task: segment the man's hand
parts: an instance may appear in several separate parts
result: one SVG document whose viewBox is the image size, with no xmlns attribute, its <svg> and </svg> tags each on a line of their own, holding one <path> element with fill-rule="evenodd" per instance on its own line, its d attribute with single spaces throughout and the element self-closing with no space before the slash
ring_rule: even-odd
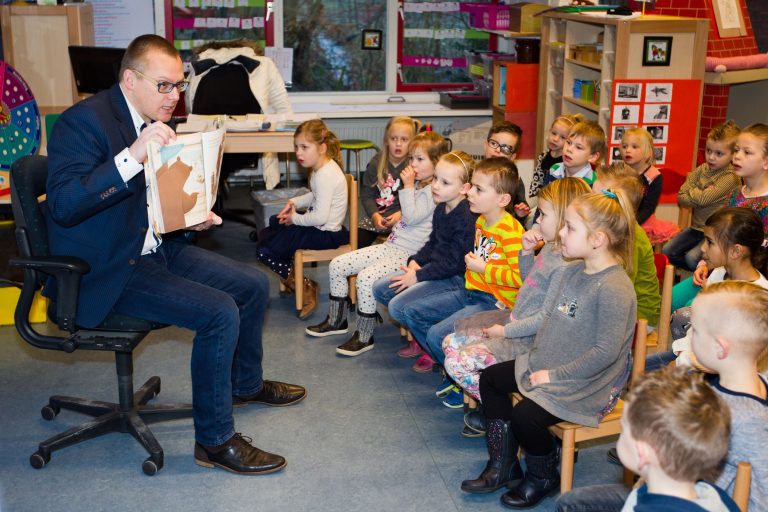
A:
<svg viewBox="0 0 768 512">
<path fill-rule="evenodd" d="M 398 211 L 388 216 L 383 218 L 382 222 L 386 228 L 390 229 L 400 221 L 402 215 L 400 211 Z"/>
<path fill-rule="evenodd" d="M 222 224 L 222 219 L 216 214 L 212 212 L 209 212 L 207 220 L 199 224 L 188 227 L 187 229 L 193 231 L 203 231 L 208 229 L 212 226 Z"/>
<path fill-rule="evenodd" d="M 468 252 L 465 256 L 465 263 L 467 268 L 471 271 L 484 274 L 486 266 L 486 262 L 480 257 L 476 255 L 472 252 Z"/>
<path fill-rule="evenodd" d="M 404 188 L 413 188 L 415 183 L 415 170 L 409 165 L 400 173 L 400 178 Z"/>
<path fill-rule="evenodd" d="M 137 162 L 144 164 L 147 160 L 147 146 L 148 142 L 153 141 L 158 143 L 164 146 L 176 138 L 175 132 L 167 125 L 160 121 L 156 121 L 149 125 L 141 132 L 136 140 L 129 148 L 129 152 Z"/>
<path fill-rule="evenodd" d="M 403 274 L 397 275 L 390 278 L 391 283 L 388 288 L 396 288 L 396 294 L 419 282 L 416 277 L 416 269 L 412 268 L 409 266 L 401 266 L 401 268 L 404 272 Z"/>
<path fill-rule="evenodd" d="M 500 338 L 504 337 L 504 326 L 498 324 L 494 324 L 493 326 L 486 328 L 482 328 L 483 337 L 490 338 Z"/>
<path fill-rule="evenodd" d="M 529 378 L 531 386 L 536 386 L 545 384 L 550 383 L 550 376 L 548 370 L 540 370 L 535 372 L 531 373 Z"/>
</svg>

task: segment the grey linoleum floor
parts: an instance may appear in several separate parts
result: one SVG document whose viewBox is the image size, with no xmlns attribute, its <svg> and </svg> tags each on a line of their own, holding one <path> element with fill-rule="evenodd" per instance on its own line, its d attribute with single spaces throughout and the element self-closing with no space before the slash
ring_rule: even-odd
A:
<svg viewBox="0 0 768 512">
<path fill-rule="evenodd" d="M 144 451 L 128 434 L 113 434 L 53 453 L 50 464 L 38 471 L 27 462 L 41 440 L 84 421 L 84 416 L 64 410 L 53 422 L 42 420 L 39 411 L 52 393 L 112 401 L 117 398 L 113 357 L 110 353 L 78 352 L 71 354 L 34 349 L 20 339 L 11 325 L 0 328 L 0 512 L 140 511 L 470 511 L 503 510 L 498 501 L 501 492 L 487 495 L 468 495 L 459 490 L 461 480 L 478 475 L 486 461 L 485 440 L 461 438 L 462 412 L 445 408 L 433 394 L 439 374 L 418 374 L 409 369 L 413 361 L 398 358 L 395 353 L 401 344 L 398 330 L 382 310 L 386 322 L 376 331 L 376 349 L 354 359 L 337 356 L 333 348 L 345 340 L 344 336 L 317 339 L 304 336 L 305 323 L 294 317 L 293 299 L 278 296 L 276 279 L 272 278 L 269 312 L 264 335 L 266 378 L 300 383 L 309 389 L 306 401 L 289 408 L 249 407 L 235 412 L 237 430 L 253 438 L 257 446 L 286 456 L 289 466 L 278 474 L 249 478 L 197 466 L 193 460 L 193 427 L 190 419 L 153 425 L 152 429 L 165 451 L 165 468 L 152 478 L 141 473 Z M 182 403 L 191 399 L 189 368 L 192 332 L 169 327 L 150 334 L 135 353 L 135 386 L 154 374 L 162 377 L 161 401 Z M 200 244 L 242 261 L 255 262 L 254 243 L 247 238 L 251 228 L 230 221 L 202 239 Z M 582 448 L 576 468 L 576 486 L 620 481 L 622 471 L 605 460 L 608 443 Z M 310 321 L 316 323 L 324 318 L 328 288 L 326 263 L 306 272 L 321 282 L 322 303 Z M 246 188 L 235 188 L 232 203 L 248 206 Z M 552 510 L 555 497 L 546 500 L 534 510 Z"/>
</svg>

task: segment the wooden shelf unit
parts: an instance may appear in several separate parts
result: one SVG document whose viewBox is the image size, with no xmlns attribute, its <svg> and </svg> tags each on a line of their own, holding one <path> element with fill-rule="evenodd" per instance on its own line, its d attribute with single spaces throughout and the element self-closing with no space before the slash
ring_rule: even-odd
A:
<svg viewBox="0 0 768 512">
<path fill-rule="evenodd" d="M 542 15 L 542 24 L 536 147 L 540 149 L 553 120 L 560 115 L 578 113 L 598 122 L 607 133 L 609 123 L 614 79 L 704 79 L 704 71 L 708 25 L 708 20 L 655 15 L 626 19 L 568 13 L 549 12 Z M 644 37 L 653 35 L 673 37 L 669 66 L 642 66 Z M 599 105 L 573 97 L 573 79 L 596 80 L 601 88 Z M 570 51 L 572 46 L 598 43 L 601 39 L 603 46 L 603 55 L 600 63 L 587 62 L 571 58 Z M 564 56 L 561 67 L 553 64 L 552 47 L 555 42 L 564 45 Z"/>
</svg>

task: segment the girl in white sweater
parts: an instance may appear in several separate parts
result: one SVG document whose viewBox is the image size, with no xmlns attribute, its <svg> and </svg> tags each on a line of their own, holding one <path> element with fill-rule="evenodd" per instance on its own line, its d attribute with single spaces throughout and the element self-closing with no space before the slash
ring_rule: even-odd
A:
<svg viewBox="0 0 768 512">
<path fill-rule="evenodd" d="M 408 257 L 416 253 L 426 242 L 430 234 L 432 218 L 435 205 L 432 195 L 431 183 L 438 158 L 448 152 L 448 146 L 443 137 L 434 132 L 422 132 L 412 139 L 409 146 L 410 163 L 400 174 L 403 186 L 398 192 L 402 214 L 401 219 L 393 228 L 388 240 L 384 243 L 367 247 L 334 258 L 331 262 L 329 268 L 331 290 L 328 316 L 322 323 L 306 328 L 307 334 L 317 337 L 347 333 L 347 324 L 345 306 L 348 301 L 348 277 L 356 274 L 357 308 L 357 330 L 349 340 L 337 348 L 339 355 L 356 356 L 373 348 L 374 342 L 372 335 L 378 317 L 373 290 L 374 283 L 384 277 L 400 271 L 407 263 Z"/>
<path fill-rule="evenodd" d="M 346 180 L 341 167 L 340 142 L 321 120 L 313 119 L 303 123 L 297 128 L 294 138 L 297 164 L 310 170 L 309 183 L 311 191 L 288 201 L 283 209 L 269 220 L 269 226 L 260 232 L 257 250 L 258 259 L 283 278 L 283 285 L 290 289 L 293 287 L 293 279 L 288 277 L 292 272 L 294 252 L 299 249 L 333 249 L 349 242 L 349 232 L 343 225 L 348 205 L 348 196 Z M 316 305 L 317 283 L 305 279 L 305 303 Z M 313 312 L 313 308 L 302 308 L 300 318 L 304 319 Z M 298 213 L 296 209 L 306 209 L 306 213 Z"/>
</svg>

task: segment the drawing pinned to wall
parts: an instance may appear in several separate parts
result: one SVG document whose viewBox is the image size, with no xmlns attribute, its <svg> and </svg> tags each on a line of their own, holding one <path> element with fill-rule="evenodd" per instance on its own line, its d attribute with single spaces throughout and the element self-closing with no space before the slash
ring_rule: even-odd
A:
<svg viewBox="0 0 768 512">
<path fill-rule="evenodd" d="M 615 102 L 639 102 L 641 93 L 641 84 L 629 83 L 624 83 L 616 86 L 616 93 Z"/>
<path fill-rule="evenodd" d="M 655 146 L 654 149 L 654 157 L 656 165 L 661 165 L 666 163 L 666 146 Z"/>
<path fill-rule="evenodd" d="M 647 83 L 645 90 L 645 102 L 651 102 L 668 103 L 672 101 L 672 93 L 673 85 L 670 83 Z"/>
<path fill-rule="evenodd" d="M 622 157 L 621 155 L 620 148 L 617 146 L 611 148 L 611 156 L 610 163 L 613 163 L 622 161 Z"/>
<path fill-rule="evenodd" d="M 739 0 L 712 0 L 712 5 L 714 12 L 719 35 L 722 38 L 735 37 L 747 35 L 746 29 Z"/>
<path fill-rule="evenodd" d="M 631 128 L 633 128 L 636 126 L 628 125 L 616 125 L 611 133 L 611 144 L 620 144 L 625 131 Z"/>
<path fill-rule="evenodd" d="M 639 117 L 640 105 L 615 105 L 613 108 L 613 118 L 615 123 L 637 124 L 639 121 Z"/>
<path fill-rule="evenodd" d="M 669 123 L 671 106 L 670 104 L 646 104 L 644 109 L 643 118 L 643 123 L 649 124 L 658 123 Z"/>
<path fill-rule="evenodd" d="M 652 137 L 654 143 L 668 143 L 668 126 L 664 125 L 652 125 L 650 126 L 645 126 L 645 128 L 649 133 Z"/>
</svg>

